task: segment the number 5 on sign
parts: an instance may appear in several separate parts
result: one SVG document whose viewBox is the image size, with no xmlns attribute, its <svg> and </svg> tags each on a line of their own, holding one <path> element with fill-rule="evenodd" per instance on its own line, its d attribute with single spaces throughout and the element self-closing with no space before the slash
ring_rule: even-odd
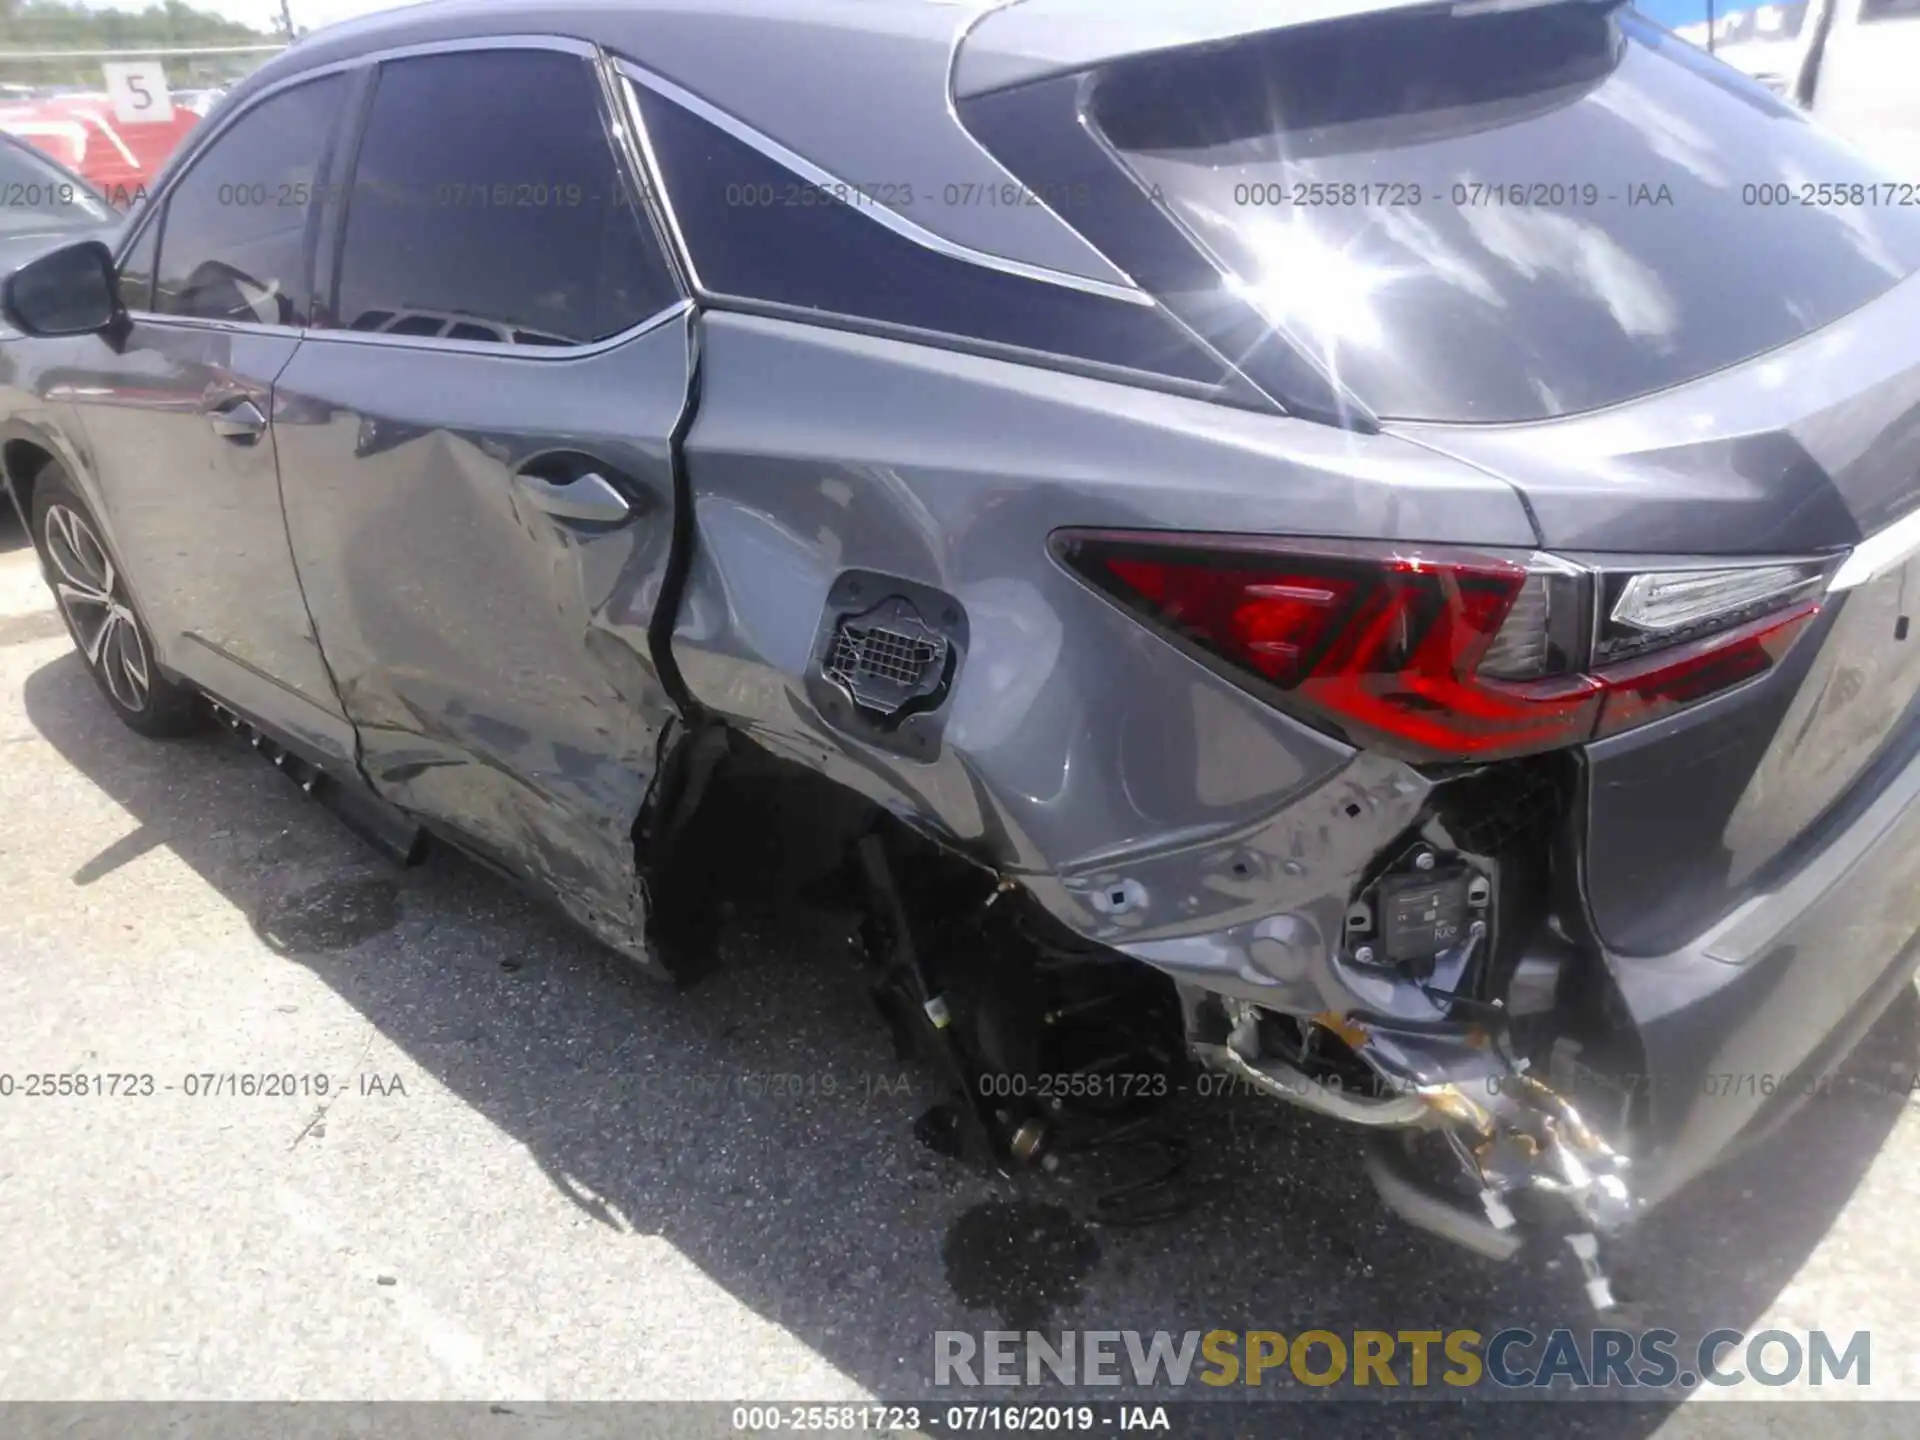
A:
<svg viewBox="0 0 1920 1440">
<path fill-rule="evenodd" d="M 108 93 L 116 119 L 123 123 L 170 122 L 174 114 L 163 66 L 155 61 L 111 63 L 103 65 Z"/>
</svg>

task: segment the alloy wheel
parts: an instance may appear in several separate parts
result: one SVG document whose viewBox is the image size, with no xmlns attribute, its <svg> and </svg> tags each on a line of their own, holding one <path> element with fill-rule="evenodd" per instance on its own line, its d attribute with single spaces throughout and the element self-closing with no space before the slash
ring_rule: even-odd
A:
<svg viewBox="0 0 1920 1440">
<path fill-rule="evenodd" d="M 45 511 L 44 534 L 47 557 L 55 573 L 54 588 L 58 601 L 84 655 L 101 677 L 113 699 L 129 712 L 145 710 L 150 692 L 150 662 L 144 637 L 124 594 L 121 582 L 107 551 L 87 519 L 68 506 L 55 504 Z"/>
</svg>

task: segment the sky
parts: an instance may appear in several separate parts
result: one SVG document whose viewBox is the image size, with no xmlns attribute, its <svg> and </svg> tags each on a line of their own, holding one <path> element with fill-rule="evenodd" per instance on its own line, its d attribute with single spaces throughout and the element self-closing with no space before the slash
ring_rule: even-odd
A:
<svg viewBox="0 0 1920 1440">
<path fill-rule="evenodd" d="M 340 20 L 393 7 L 390 0 L 287 0 L 297 27 L 312 29 Z M 272 28 L 279 14 L 279 0 L 187 0 L 197 8 L 213 12 L 265 31 Z M 91 9 L 142 10 L 150 0 L 86 0 Z"/>
<path fill-rule="evenodd" d="M 287 0 L 297 27 L 313 29 L 332 22 L 393 7 L 390 0 Z M 188 0 L 199 8 L 206 9 L 263 29 L 270 28 L 279 11 L 278 0 Z M 120 8 L 138 8 L 136 3 L 123 4 Z"/>
</svg>

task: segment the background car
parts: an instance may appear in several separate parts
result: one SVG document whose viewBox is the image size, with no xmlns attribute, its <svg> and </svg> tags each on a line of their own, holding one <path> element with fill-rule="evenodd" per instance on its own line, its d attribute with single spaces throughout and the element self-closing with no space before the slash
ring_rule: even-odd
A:
<svg viewBox="0 0 1920 1440">
<path fill-rule="evenodd" d="M 1920 87 L 1913 80 L 1920 63 L 1920 4 L 1912 0 L 1830 0 L 1832 17 L 1810 86 L 1814 116 L 1868 148 L 1905 180 L 1920 178 Z"/>
<path fill-rule="evenodd" d="M 110 101 L 103 93 L 48 97 L 0 106 L 0 131 L 28 142 L 80 176 L 122 208 L 137 198 L 199 121 L 200 114 L 188 106 L 175 106 L 170 120 L 126 125 L 115 118 Z"/>
<path fill-rule="evenodd" d="M 1698 0 L 1644 0 L 1640 8 L 1729 65 L 1757 79 L 1776 94 L 1807 107 L 1816 118 L 1874 155 L 1909 182 L 1920 164 L 1920 88 L 1911 81 L 1920 58 L 1920 4 L 1912 0 L 1792 0 L 1788 3 L 1722 3 L 1709 6 Z"/>
<path fill-rule="evenodd" d="M 0 270 L 10 271 L 49 246 L 87 235 L 111 237 L 119 222 L 119 214 L 86 181 L 22 142 L 0 133 L 0 197 L 9 202 L 0 209 Z M 13 332 L 0 323 L 0 343 L 11 337 Z"/>
<path fill-rule="evenodd" d="M 106 235 L 116 229 L 122 217 L 85 179 L 14 137 L 0 134 L 0 194 L 8 202 L 0 208 L 0 264 L 12 269 L 30 258 L 42 240 L 54 237 L 74 238 L 88 233 Z"/>
<path fill-rule="evenodd" d="M 208 88 L 180 91 L 174 97 L 175 103 L 192 111 L 203 119 L 225 94 L 227 90 L 223 88 Z"/>
</svg>

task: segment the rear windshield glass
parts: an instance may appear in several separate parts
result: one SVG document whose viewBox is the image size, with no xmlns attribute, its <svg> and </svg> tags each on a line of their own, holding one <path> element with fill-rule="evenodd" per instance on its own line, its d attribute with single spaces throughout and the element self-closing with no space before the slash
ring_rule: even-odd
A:
<svg viewBox="0 0 1920 1440">
<path fill-rule="evenodd" d="M 1428 10 L 1281 31 L 1209 51 L 1137 61 L 1108 72 L 1094 94 L 1094 119 L 1107 140 L 1267 320 L 1311 352 L 1383 418 L 1515 422 L 1597 408 L 1698 377 L 1789 342 L 1869 302 L 1920 266 L 1920 175 L 1888 176 L 1755 84 L 1635 15 L 1588 3 L 1563 3 L 1470 18 Z"/>
</svg>

